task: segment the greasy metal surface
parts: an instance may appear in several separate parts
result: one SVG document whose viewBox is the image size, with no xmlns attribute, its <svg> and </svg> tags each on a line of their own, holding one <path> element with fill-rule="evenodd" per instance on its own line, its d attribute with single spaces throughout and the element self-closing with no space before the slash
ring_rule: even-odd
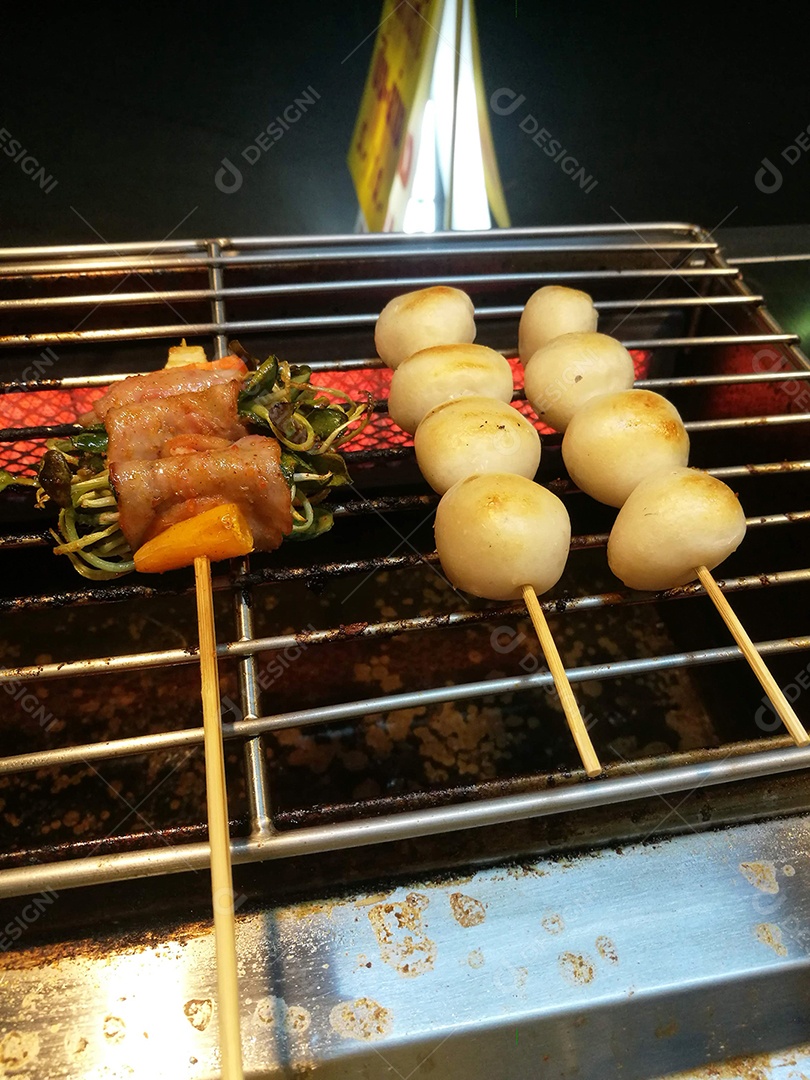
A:
<svg viewBox="0 0 810 1080">
<path fill-rule="evenodd" d="M 455 1080 L 481 1074 L 510 1080 L 621 1076 L 636 1080 L 681 1073 L 698 1080 L 798 1080 L 809 1067 L 810 1022 L 803 1004 L 810 989 L 810 818 L 755 824 L 590 853 L 501 865 L 450 877 L 427 875 L 347 896 L 325 891 L 302 900 L 260 907 L 245 893 L 237 916 L 242 1028 L 246 1074 L 253 1079 L 313 1075 L 326 1078 L 435 1076 Z M 85 919 L 68 942 L 48 943 L 47 928 L 67 899 L 47 891 L 6 914 L 15 946 L 0 959 L 0 1058 L 8 1074 L 41 1075 L 53 1080 L 133 1076 L 206 1080 L 219 1075 L 213 941 L 206 921 L 162 918 L 144 940 L 122 931 L 107 937 Z"/>
</svg>

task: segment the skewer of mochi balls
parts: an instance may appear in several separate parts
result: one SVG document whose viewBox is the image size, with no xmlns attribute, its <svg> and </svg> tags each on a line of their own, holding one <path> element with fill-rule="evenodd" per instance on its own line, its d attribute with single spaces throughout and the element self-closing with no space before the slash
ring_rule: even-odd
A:
<svg viewBox="0 0 810 1080">
<path fill-rule="evenodd" d="M 473 343 L 476 332 L 459 316 L 465 305 L 449 290 L 425 290 L 393 299 L 381 312 L 375 335 L 379 355 L 394 370 L 389 395 L 389 416 L 404 430 L 413 435 L 417 462 L 428 483 L 442 496 L 436 513 L 435 534 L 438 555 L 446 576 L 454 586 L 486 599 L 503 600 L 523 598 L 538 634 L 575 743 L 588 776 L 598 775 L 602 770 L 536 594 L 552 588 L 562 575 L 570 548 L 571 527 L 566 507 L 556 495 L 533 481 L 542 453 L 537 428 L 511 406 L 514 387 L 511 366 L 499 352 Z M 439 306 L 447 305 L 447 321 L 436 319 Z M 409 355 L 402 355 L 411 346 L 419 346 Z"/>
</svg>

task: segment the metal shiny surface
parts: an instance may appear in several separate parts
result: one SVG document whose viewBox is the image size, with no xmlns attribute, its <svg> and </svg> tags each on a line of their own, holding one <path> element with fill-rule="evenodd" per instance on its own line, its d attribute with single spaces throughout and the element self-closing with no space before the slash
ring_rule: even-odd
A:
<svg viewBox="0 0 810 1080">
<path fill-rule="evenodd" d="M 660 843 L 489 868 L 451 878 L 431 876 L 348 897 L 333 894 L 257 909 L 248 902 L 237 915 L 245 1072 L 252 1079 L 299 1076 L 384 1078 L 434 1076 L 450 1080 L 486 1075 L 511 1080 L 619 1076 L 639 1080 L 680 1072 L 684 1077 L 795 1080 L 810 1066 L 807 1049 L 783 1050 L 810 1041 L 810 1023 L 799 1002 L 810 992 L 810 819 L 681 835 Z M 0 1061 L 24 1063 L 17 1071 L 54 1080 L 127 1076 L 208 1080 L 218 1075 L 213 940 L 205 925 L 180 923 L 140 945 L 112 935 L 37 949 L 22 939 L 0 971 Z M 43 893 L 37 905 L 21 903 L 20 924 L 32 938 L 62 900 Z M 727 1061 L 715 1071 L 702 1068 L 710 1061 Z"/>
</svg>

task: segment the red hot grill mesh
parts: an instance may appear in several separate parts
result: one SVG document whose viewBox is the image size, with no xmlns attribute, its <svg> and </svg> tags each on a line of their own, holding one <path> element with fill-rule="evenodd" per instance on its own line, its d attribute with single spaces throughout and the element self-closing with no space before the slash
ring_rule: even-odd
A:
<svg viewBox="0 0 810 1080">
<path fill-rule="evenodd" d="M 104 394 L 104 388 L 94 387 L 56 391 L 49 390 L 6 395 L 0 399 L 0 428 L 23 428 L 36 425 L 52 426 L 72 423 L 91 408 L 93 402 Z M 388 368 L 351 371 L 317 371 L 312 376 L 313 384 L 338 389 L 359 400 L 367 391 L 376 399 L 387 399 L 392 373 Z M 410 446 L 414 441 L 384 414 L 376 413 L 368 425 L 349 445 L 348 450 L 374 450 L 395 446 Z M 14 473 L 31 476 L 43 452 L 43 441 L 39 439 L 0 444 L 0 467 Z M 636 379 L 645 378 L 649 367 L 650 352 L 634 349 L 633 354 Z M 523 391 L 523 367 L 516 357 L 509 360 L 512 370 L 516 391 Z M 535 422 L 535 414 L 527 401 L 521 401 L 515 404 L 519 411 Z M 554 430 L 539 421 L 534 424 L 542 435 Z"/>
</svg>

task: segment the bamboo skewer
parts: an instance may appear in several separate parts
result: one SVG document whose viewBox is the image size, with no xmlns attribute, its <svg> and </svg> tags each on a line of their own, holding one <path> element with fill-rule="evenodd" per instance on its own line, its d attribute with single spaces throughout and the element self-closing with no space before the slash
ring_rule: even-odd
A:
<svg viewBox="0 0 810 1080">
<path fill-rule="evenodd" d="M 750 637 L 706 566 L 697 566 L 696 572 L 701 583 L 738 645 L 747 661 L 797 746 L 804 746 L 810 744 L 810 736 L 800 720 L 753 643 Z"/>
<path fill-rule="evenodd" d="M 537 635 L 563 708 L 566 719 L 586 773 L 590 777 L 598 776 L 602 772 L 602 768 L 590 738 L 563 664 L 535 590 L 531 585 L 523 585 L 523 598 Z"/>
<path fill-rule="evenodd" d="M 221 708 L 218 677 L 210 560 L 205 555 L 194 559 L 199 631 L 199 648 L 202 690 L 207 807 L 216 956 L 221 1074 L 223 1080 L 243 1080 L 242 1056 L 232 874 L 223 745 L 221 729 Z"/>
</svg>

